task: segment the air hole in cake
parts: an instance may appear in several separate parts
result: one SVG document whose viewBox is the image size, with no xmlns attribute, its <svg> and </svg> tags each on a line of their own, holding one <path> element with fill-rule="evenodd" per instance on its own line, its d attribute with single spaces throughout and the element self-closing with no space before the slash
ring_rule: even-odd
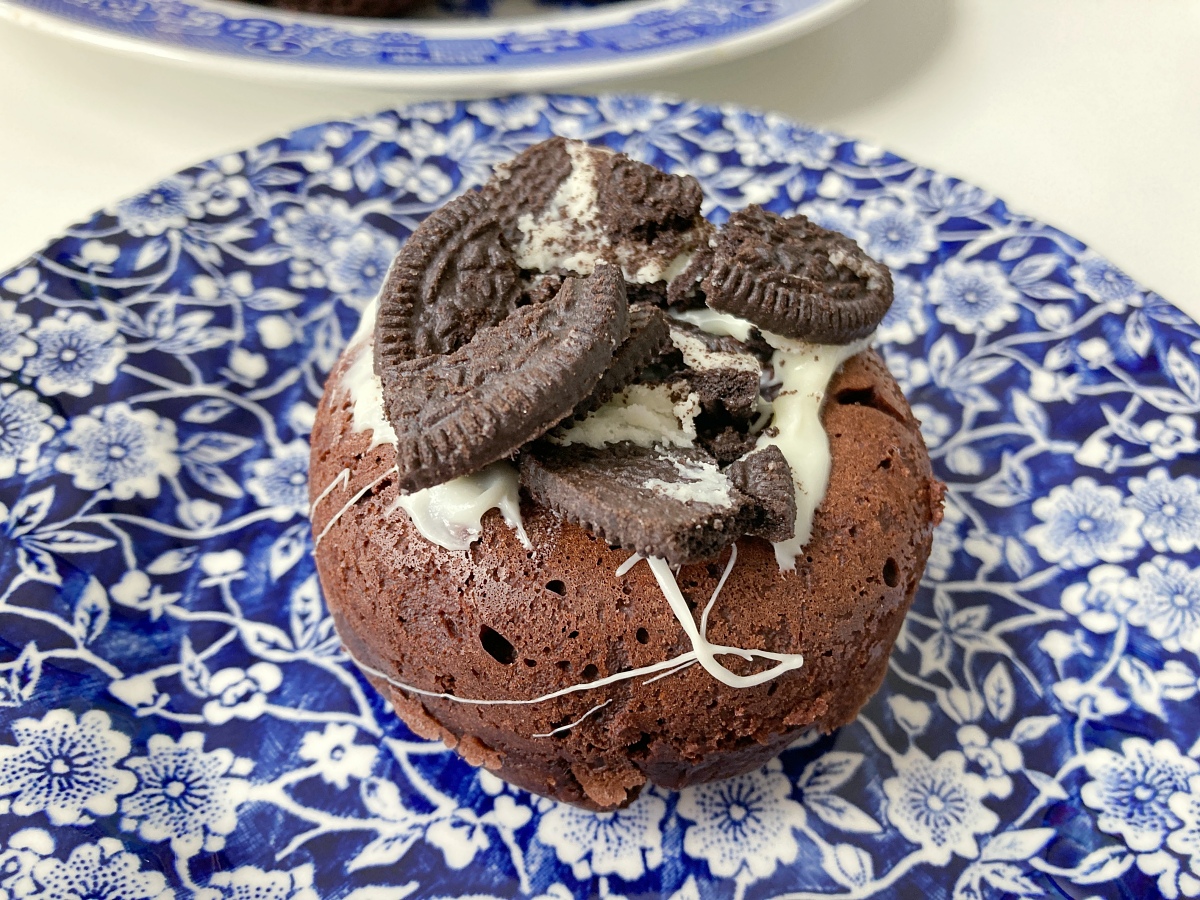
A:
<svg viewBox="0 0 1200 900">
<path fill-rule="evenodd" d="M 505 665 L 513 664 L 515 657 L 515 651 L 513 646 L 505 637 L 486 625 L 480 627 L 480 642 L 484 650 L 497 661 Z"/>
<path fill-rule="evenodd" d="M 834 399 L 841 405 L 855 405 L 873 408 L 902 423 L 907 421 L 903 413 L 897 409 L 875 390 L 873 386 L 859 389 L 855 388 L 847 389 L 839 392 Z"/>
<path fill-rule="evenodd" d="M 598 675 L 598 668 L 593 664 L 589 664 L 581 671 L 581 677 L 584 682 L 587 682 L 595 679 Z"/>
<path fill-rule="evenodd" d="M 876 394 L 873 387 L 858 389 L 847 389 L 839 392 L 836 396 L 836 402 L 841 405 L 849 405 L 874 406 Z"/>
<path fill-rule="evenodd" d="M 767 696 L 770 697 L 774 696 L 778 687 L 778 681 L 772 681 L 769 685 L 767 693 Z"/>
<path fill-rule="evenodd" d="M 878 463 L 877 468 L 887 470 L 891 468 L 891 457 L 886 457 Z"/>
<path fill-rule="evenodd" d="M 638 628 L 635 635 L 637 642 L 641 644 L 647 644 L 649 640 L 649 635 L 647 629 L 643 628 Z"/>
<path fill-rule="evenodd" d="M 526 658 L 524 662 L 527 667 L 532 668 L 536 667 L 537 664 L 535 660 Z"/>
<path fill-rule="evenodd" d="M 572 630 L 568 635 L 568 639 L 575 639 L 579 636 L 579 632 L 576 630 Z"/>
<path fill-rule="evenodd" d="M 545 586 L 547 590 L 560 596 L 565 596 L 565 583 L 560 580 L 556 579 L 548 582 Z"/>
<path fill-rule="evenodd" d="M 561 660 L 555 663 L 556 668 L 564 672 L 569 671 L 572 666 L 570 660 Z"/>
<path fill-rule="evenodd" d="M 886 561 L 883 570 L 883 578 L 888 587 L 896 587 L 899 579 L 898 566 L 894 559 L 889 557 Z"/>
</svg>

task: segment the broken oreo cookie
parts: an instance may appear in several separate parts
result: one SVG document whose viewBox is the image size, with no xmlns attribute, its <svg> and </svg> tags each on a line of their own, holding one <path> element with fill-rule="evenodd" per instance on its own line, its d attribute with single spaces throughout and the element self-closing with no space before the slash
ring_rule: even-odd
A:
<svg viewBox="0 0 1200 900">
<path fill-rule="evenodd" d="M 629 336 L 615 351 L 612 362 L 592 392 L 573 412 L 576 417 L 583 416 L 603 405 L 630 383 L 649 365 L 670 347 L 670 327 L 664 314 L 656 307 L 640 303 L 631 305 L 629 309 Z"/>
<path fill-rule="evenodd" d="M 711 257 L 703 260 L 709 267 L 699 284 L 709 307 L 748 319 L 760 328 L 788 338 L 827 344 L 844 344 L 868 336 L 885 316 L 893 297 L 892 279 L 886 267 L 869 258 L 849 237 L 824 229 L 800 215 L 786 219 L 755 205 L 733 214 L 711 243 Z M 700 274 L 692 267 L 681 275 L 681 289 L 674 293 L 682 299 Z"/>
<path fill-rule="evenodd" d="M 561 446 L 539 441 L 521 454 L 521 481 L 536 501 L 550 507 L 614 545 L 647 556 L 662 557 L 674 566 L 712 558 L 729 544 L 748 532 L 777 540 L 789 539 L 794 531 L 795 493 L 789 466 L 777 447 L 759 449 L 723 473 L 714 458 L 697 448 L 644 447 L 625 442 L 598 448 L 578 445 Z"/>
<path fill-rule="evenodd" d="M 676 448 L 647 448 L 625 443 L 596 448 L 574 445 L 562 448 L 542 441 L 521 454 L 521 480 L 535 500 L 554 509 L 611 544 L 647 556 L 662 557 L 674 566 L 716 556 L 725 546 L 740 537 L 752 516 L 751 502 L 717 466 L 714 460 L 701 450 Z"/>
<path fill-rule="evenodd" d="M 425 356 L 455 352 L 479 329 L 500 323 L 519 303 L 521 295 L 520 273 L 512 253 L 502 235 L 498 219 L 490 211 L 482 195 L 473 192 L 458 197 L 427 217 L 409 238 L 393 262 L 381 291 L 376 329 L 376 371 L 381 374 L 392 364 Z"/>
<path fill-rule="evenodd" d="M 733 485 L 755 501 L 754 519 L 747 527 L 747 533 L 757 535 L 774 542 L 790 540 L 795 532 L 797 507 L 793 475 L 785 457 L 776 445 L 768 445 L 749 453 L 729 466 L 726 473 Z"/>
<path fill-rule="evenodd" d="M 500 322 L 479 329 L 455 351 L 395 362 L 380 371 L 386 412 L 397 434 L 397 483 L 402 492 L 420 490 L 478 470 L 492 462 L 508 456 L 558 423 L 590 394 L 612 361 L 614 351 L 628 335 L 628 309 L 623 281 L 616 267 L 601 266 L 587 279 L 567 279 L 552 302 L 518 308 Z"/>
</svg>

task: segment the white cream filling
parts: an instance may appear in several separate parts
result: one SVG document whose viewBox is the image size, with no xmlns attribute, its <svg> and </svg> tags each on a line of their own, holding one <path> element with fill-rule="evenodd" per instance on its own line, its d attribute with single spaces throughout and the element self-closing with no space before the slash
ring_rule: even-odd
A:
<svg viewBox="0 0 1200 900">
<path fill-rule="evenodd" d="M 706 307 L 687 310 L 668 310 L 668 317 L 693 325 L 706 332 L 718 336 L 731 336 L 742 342 L 747 342 L 752 331 L 756 326 L 744 319 Z"/>
<path fill-rule="evenodd" d="M 582 275 L 590 275 L 602 257 L 599 250 L 611 250 L 627 282 L 641 284 L 669 281 L 684 270 L 691 261 L 694 250 L 684 250 L 669 260 L 657 258 L 646 259 L 644 250 L 632 244 L 622 243 L 614 244 L 596 224 L 598 193 L 595 161 L 602 156 L 612 155 L 613 151 L 572 141 L 565 145 L 572 162 L 571 171 L 559 186 L 546 207 L 537 214 L 528 213 L 518 217 L 517 226 L 523 237 L 515 250 L 517 264 L 523 268 L 544 272 L 559 268 Z"/>
<path fill-rule="evenodd" d="M 585 418 L 551 434 L 549 440 L 562 446 L 576 444 L 594 448 L 624 442 L 643 447 L 664 446 L 682 448 L 693 447 L 697 436 L 694 420 L 700 411 L 699 396 L 693 392 L 676 399 L 678 392 L 672 384 L 653 385 L 631 384 Z"/>
<path fill-rule="evenodd" d="M 724 508 L 732 507 L 731 485 L 727 476 L 713 463 L 671 460 L 682 481 L 669 482 L 658 479 L 648 479 L 642 483 L 643 488 L 682 502 L 694 502 Z"/>
<path fill-rule="evenodd" d="M 728 369 L 754 373 L 756 377 L 760 376 L 762 368 L 757 358 L 748 352 L 740 353 L 711 350 L 702 340 L 680 329 L 672 327 L 670 331 L 670 340 L 683 357 L 685 365 L 696 371 Z"/>
</svg>

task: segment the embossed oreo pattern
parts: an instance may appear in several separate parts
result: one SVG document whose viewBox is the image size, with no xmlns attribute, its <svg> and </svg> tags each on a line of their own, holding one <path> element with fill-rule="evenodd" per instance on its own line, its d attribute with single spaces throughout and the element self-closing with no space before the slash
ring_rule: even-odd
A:
<svg viewBox="0 0 1200 900">
<path fill-rule="evenodd" d="M 1014 213 L 987 193 L 873 147 L 766 115 L 644 98 L 537 98 L 435 105 L 315 126 L 176 174 L 81 223 L 0 281 L 0 887 L 11 898 L 78 896 L 102 889 L 130 898 L 219 900 L 253 891 L 282 900 L 481 896 L 856 897 L 1200 896 L 1200 722 L 1194 714 L 1200 673 L 1200 438 L 1200 327 L 1063 232 Z M 715 222 L 752 203 L 806 216 L 848 234 L 895 271 L 896 301 L 878 332 L 882 352 L 909 395 L 949 494 L 926 577 L 893 655 L 890 680 L 851 727 L 793 748 L 760 772 L 676 794 L 650 790 L 628 809 L 602 816 L 529 798 L 403 730 L 341 653 L 314 578 L 306 513 L 307 435 L 320 386 L 400 244 L 427 212 L 486 177 L 492 165 L 554 131 L 597 141 L 702 182 Z"/>
</svg>

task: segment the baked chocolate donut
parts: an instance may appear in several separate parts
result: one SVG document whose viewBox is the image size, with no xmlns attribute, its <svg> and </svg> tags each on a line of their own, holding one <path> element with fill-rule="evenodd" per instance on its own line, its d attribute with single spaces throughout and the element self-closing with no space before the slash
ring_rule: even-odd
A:
<svg viewBox="0 0 1200 900">
<path fill-rule="evenodd" d="M 506 392 L 501 361 L 485 397 L 472 381 L 462 403 L 485 402 L 533 424 L 514 464 L 504 461 L 432 491 L 403 494 L 396 441 L 416 441 L 387 419 L 386 372 L 375 374 L 378 331 L 367 321 L 329 377 L 312 432 L 310 483 L 317 565 L 329 609 L 350 656 L 416 734 L 442 740 L 470 762 L 535 793 L 598 810 L 622 807 L 648 782 L 671 788 L 732 776 L 762 765 L 811 727 L 827 732 L 851 721 L 884 679 L 888 656 L 916 590 L 941 513 L 941 494 L 915 419 L 880 357 L 860 344 L 806 348 L 724 314 L 725 336 L 696 337 L 705 309 L 675 315 L 671 349 L 647 360 L 632 385 L 583 418 L 542 412 L 520 413 Z M 608 243 L 589 227 L 595 257 L 584 267 L 573 247 L 557 248 L 563 290 L 620 272 L 633 285 L 628 236 Z M 444 360 L 503 351 L 487 342 L 511 317 L 426 356 L 400 362 L 440 378 Z M 530 259 L 530 222 L 557 216 L 507 197 L 504 206 L 512 233 L 500 251 Z M 640 442 L 636 430 L 609 427 L 631 406 L 646 414 L 657 397 L 676 429 Z M 828 439 L 828 473 L 803 461 L 793 442 L 821 429 Z M 688 228 L 707 238 L 712 228 L 682 221 L 681 235 L 659 243 L 695 252 Z M 752 370 L 764 385 L 757 408 L 738 399 Z M 598 382 L 594 352 L 574 395 L 586 396 Z M 559 183 L 535 192 L 544 207 L 573 177 L 558 172 Z M 549 291 L 528 284 L 524 310 Z M 461 390 L 461 378 L 446 374 L 447 390 Z M 664 259 L 659 272 L 687 270 Z M 625 339 L 608 335 L 605 353 Z M 483 192 L 503 190 L 503 176 Z M 781 499 L 780 482 L 796 490 Z M 382 323 L 390 298 L 380 297 Z"/>
</svg>

